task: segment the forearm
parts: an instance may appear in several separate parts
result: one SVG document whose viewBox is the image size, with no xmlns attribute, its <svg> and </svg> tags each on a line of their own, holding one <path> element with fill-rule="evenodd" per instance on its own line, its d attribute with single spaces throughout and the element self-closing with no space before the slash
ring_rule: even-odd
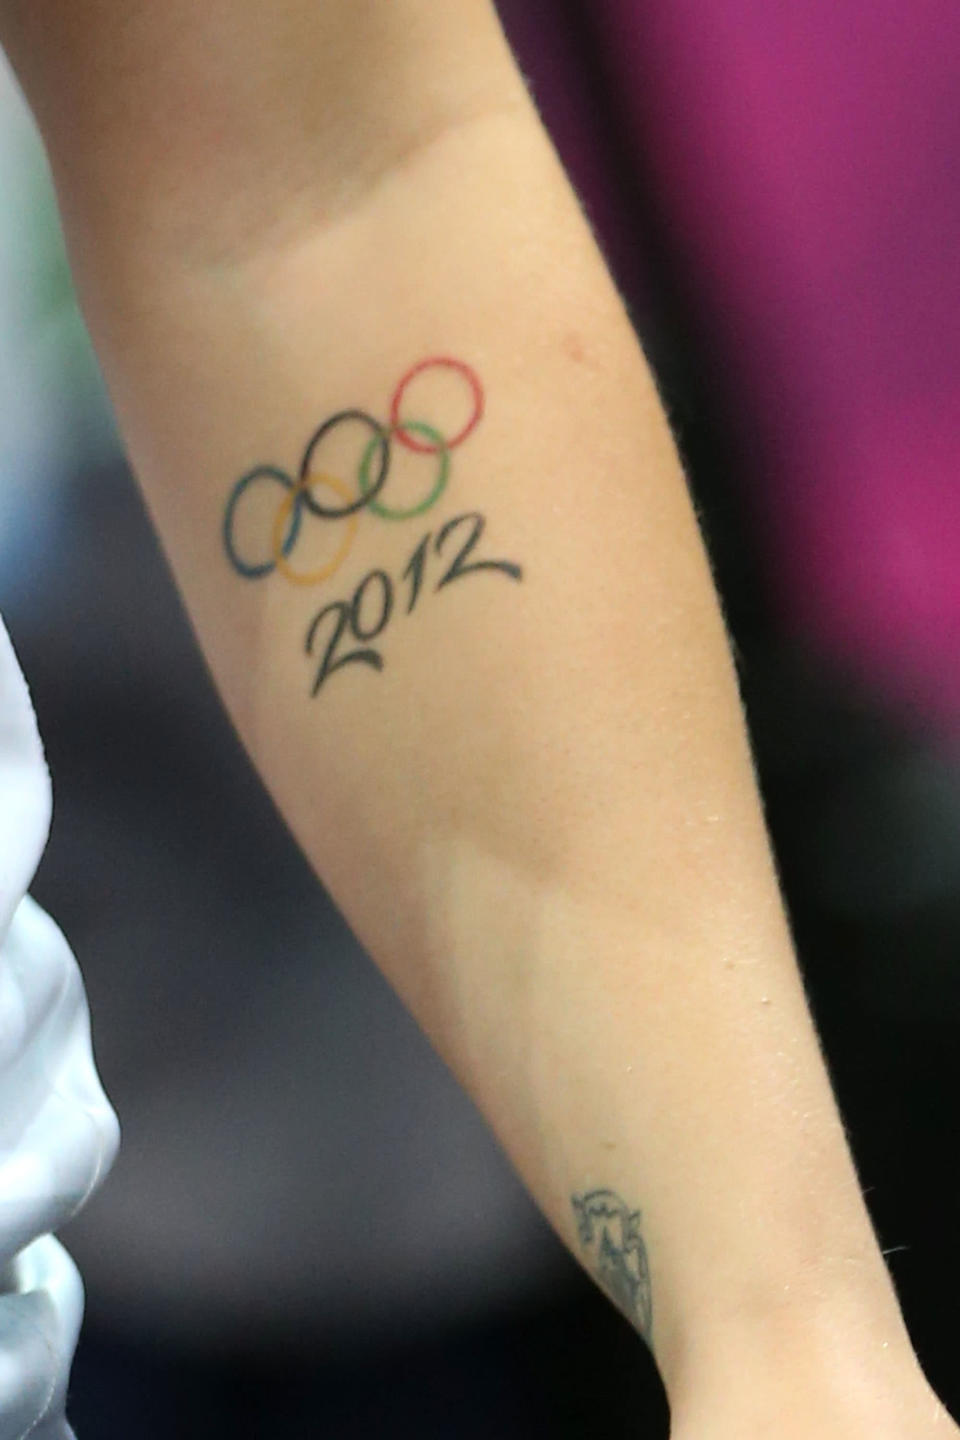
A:
<svg viewBox="0 0 960 1440">
<path fill-rule="evenodd" d="M 746 1334 L 813 1373 L 842 1354 L 877 1368 L 906 1345 L 894 1297 L 870 1227 L 806 1007 L 767 845 L 723 626 L 672 441 L 631 327 L 485 5 L 285 6 L 283 19 L 297 32 L 268 57 L 225 60 L 215 35 L 239 45 L 262 8 L 248 2 L 209 20 L 226 73 L 194 84 L 200 143 L 191 149 L 191 90 L 169 111 L 133 6 L 120 78 L 145 114 L 161 116 L 149 145 L 96 96 L 97 46 L 80 63 L 62 57 L 60 83 L 97 106 L 92 140 L 63 124 L 45 61 L 31 62 L 91 328 L 117 405 L 127 443 L 202 643 L 241 734 L 304 850 L 379 963 L 487 1114 L 541 1205 L 587 1263 L 573 1198 L 612 1190 L 639 1213 L 652 1278 L 655 1352 L 673 1391 L 715 1366 L 718 1382 Z M 386 425 L 399 379 L 422 359 L 453 356 L 470 368 L 426 371 L 400 397 L 422 447 L 483 417 L 450 455 L 446 486 L 432 509 L 398 520 L 440 482 L 440 463 L 392 437 L 390 487 L 346 520 L 329 522 L 307 511 L 298 469 L 307 440 L 327 417 L 358 408 Z M 330 509 L 377 487 L 382 451 L 371 433 L 364 481 L 340 454 L 323 450 L 307 492 Z M 502 566 L 450 576 L 468 530 L 458 516 L 479 512 L 487 529 L 471 557 Z M 257 465 L 270 464 L 269 506 L 237 485 Z M 406 99 L 380 114 L 377 85 L 399 82 Z M 347 59 L 363 41 L 379 62 L 356 70 Z M 296 104 L 272 103 L 288 66 Z M 381 659 L 330 667 L 350 652 L 367 649 Z M 242 79 L 243 106 L 222 97 Z"/>
<path fill-rule="evenodd" d="M 449 124 L 523 99 L 522 88 L 506 57 L 505 42 L 488 0 L 390 0 L 270 0 L 125 0 L 0 0 L 2 42 L 19 73 L 46 138 L 68 226 L 76 210 L 79 230 L 95 209 L 98 245 L 121 258 L 133 244 L 166 248 L 188 261 L 215 263 L 223 245 L 231 255 L 274 242 L 313 222 L 326 222 L 357 203 L 387 170 Z"/>
</svg>

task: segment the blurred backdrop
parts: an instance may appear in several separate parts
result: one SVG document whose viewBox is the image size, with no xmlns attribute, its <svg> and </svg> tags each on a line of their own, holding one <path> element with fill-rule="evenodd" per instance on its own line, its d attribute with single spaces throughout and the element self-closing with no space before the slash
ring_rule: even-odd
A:
<svg viewBox="0 0 960 1440">
<path fill-rule="evenodd" d="M 86 974 L 99 1067 L 124 1129 L 124 1147 L 108 1184 L 65 1237 L 86 1276 L 89 1309 L 69 1407 L 81 1440 L 246 1437 L 663 1436 L 666 1406 L 652 1362 L 547 1231 L 478 1118 L 316 884 L 250 770 L 215 698 L 125 463 L 73 295 L 42 150 L 7 73 L 0 89 L 0 605 L 32 686 L 56 787 L 54 831 L 34 892 L 65 928 Z M 921 1360 L 949 1407 L 960 1413 L 957 1203 L 952 1171 L 960 1093 L 960 135 L 960 14 L 954 5 L 823 0 L 780 6 L 745 0 L 502 0 L 504 22 L 653 363 L 680 442 L 731 627 L 767 805 L 804 974 L 869 1201 Z"/>
</svg>

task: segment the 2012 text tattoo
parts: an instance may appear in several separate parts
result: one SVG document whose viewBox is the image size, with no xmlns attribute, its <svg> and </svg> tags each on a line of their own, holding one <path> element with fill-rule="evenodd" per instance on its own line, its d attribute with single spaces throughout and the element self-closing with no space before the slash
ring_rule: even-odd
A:
<svg viewBox="0 0 960 1440">
<path fill-rule="evenodd" d="M 230 490 L 223 521 L 223 543 L 232 569 L 246 580 L 259 581 L 276 574 L 295 587 L 316 587 L 335 577 L 353 548 L 362 513 L 387 522 L 405 521 L 427 514 L 447 491 L 452 471 L 452 455 L 475 431 L 485 412 L 486 396 L 476 371 L 460 360 L 441 355 L 417 363 L 402 378 L 393 395 L 386 425 L 360 409 L 343 409 L 327 419 L 310 435 L 295 478 L 273 464 L 260 465 L 243 475 Z M 449 518 L 438 530 L 425 533 L 396 581 L 384 568 L 373 569 L 359 582 L 350 598 L 331 601 L 314 614 L 306 636 L 306 654 L 321 659 L 311 691 L 314 697 L 335 672 L 357 664 L 382 672 L 385 663 L 381 648 L 374 648 L 397 613 L 398 586 L 408 585 L 406 615 L 413 613 L 430 578 L 434 594 L 456 580 L 483 572 L 496 572 L 518 583 L 524 574 L 516 562 L 475 554 L 488 522 L 478 510 Z M 422 376 L 439 372 L 454 376 L 469 391 L 469 416 L 451 438 L 423 419 L 404 418 L 401 413 L 411 384 Z M 425 492 L 407 504 L 388 503 L 384 496 L 392 471 L 394 444 L 429 462 Z M 332 553 L 310 568 L 297 568 L 293 560 L 309 515 L 330 529 Z M 358 425 L 367 437 L 356 462 L 354 486 L 340 478 L 330 460 L 339 445 L 355 443 Z M 267 546 L 250 546 L 251 519 L 263 518 L 262 499 L 268 489 L 281 492 L 275 508 L 267 517 Z M 335 501 L 317 498 L 319 488 L 331 493 Z M 261 506 L 255 513 L 251 499 Z"/>
</svg>

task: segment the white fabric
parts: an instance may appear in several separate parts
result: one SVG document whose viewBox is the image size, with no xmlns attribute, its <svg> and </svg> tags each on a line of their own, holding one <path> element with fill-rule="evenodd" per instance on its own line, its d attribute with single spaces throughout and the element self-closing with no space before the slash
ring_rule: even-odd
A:
<svg viewBox="0 0 960 1440">
<path fill-rule="evenodd" d="M 45 843 L 51 814 L 51 789 L 29 695 L 4 627 L 0 624 L 0 1440 L 69 1440 L 72 1434 L 64 1415 L 67 1384 L 83 1310 L 83 1289 L 76 1267 L 52 1234 L 81 1208 L 112 1163 L 119 1140 L 118 1121 L 100 1086 L 92 1056 L 87 1004 L 78 966 L 57 926 L 26 894 Z"/>
</svg>

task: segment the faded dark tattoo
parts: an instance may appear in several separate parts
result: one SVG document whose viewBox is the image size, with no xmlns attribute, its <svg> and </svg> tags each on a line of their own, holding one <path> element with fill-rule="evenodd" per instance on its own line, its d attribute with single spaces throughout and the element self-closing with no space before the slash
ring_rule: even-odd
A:
<svg viewBox="0 0 960 1440">
<path fill-rule="evenodd" d="M 572 1205 L 577 1224 L 579 1241 L 596 1279 L 611 1300 L 652 1347 L 652 1295 L 646 1246 L 641 1235 L 641 1211 L 631 1211 L 625 1202 L 612 1190 L 595 1190 L 583 1196 L 572 1196 Z"/>
</svg>

